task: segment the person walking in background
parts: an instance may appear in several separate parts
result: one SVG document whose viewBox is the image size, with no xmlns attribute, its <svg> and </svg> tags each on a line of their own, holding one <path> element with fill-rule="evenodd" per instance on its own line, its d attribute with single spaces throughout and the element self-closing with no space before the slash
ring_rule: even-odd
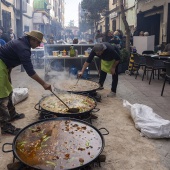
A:
<svg viewBox="0 0 170 170">
<path fill-rule="evenodd" d="M 8 37 L 9 41 L 16 39 L 16 35 L 14 33 L 12 28 L 10 28 L 8 32 Z"/>
<path fill-rule="evenodd" d="M 121 41 L 123 38 L 123 34 L 122 30 L 118 29 L 115 31 L 118 31 L 119 35 L 118 35 Z"/>
<path fill-rule="evenodd" d="M 0 47 L 6 44 L 6 42 L 2 39 L 0 39 Z"/>
<path fill-rule="evenodd" d="M 131 36 L 139 36 L 140 31 L 139 30 L 136 26 L 134 29 L 133 35 Z"/>
<path fill-rule="evenodd" d="M 95 37 L 96 44 L 97 43 L 101 43 L 102 41 L 103 36 L 101 32 L 99 31 L 101 30 L 97 30 Z"/>
<path fill-rule="evenodd" d="M 100 89 L 103 89 L 103 87 L 107 74 L 107 73 L 112 74 L 112 78 L 111 91 L 107 96 L 108 97 L 114 97 L 116 94 L 117 87 L 118 81 L 118 66 L 120 59 L 120 54 L 119 49 L 114 45 L 109 44 L 111 43 L 103 42 L 105 43 L 101 43 L 95 44 L 89 56 L 83 66 L 81 70 L 82 71 L 78 73 L 78 75 L 80 78 L 83 74 L 85 70 L 89 65 L 92 61 L 95 55 L 101 59 L 101 68 L 99 81 Z"/>
<path fill-rule="evenodd" d="M 170 43 L 168 43 L 165 47 L 163 51 L 164 52 L 169 52 L 170 54 Z"/>
<path fill-rule="evenodd" d="M 24 118 L 25 116 L 24 114 L 20 114 L 16 112 L 15 108 L 12 102 L 12 84 L 10 74 L 13 68 L 22 64 L 26 72 L 29 76 L 40 84 L 46 90 L 51 90 L 51 85 L 46 83 L 46 82 L 39 77 L 33 68 L 33 66 L 31 60 L 31 48 L 35 48 L 39 46 L 41 42 L 46 42 L 43 38 L 43 34 L 37 30 L 25 33 L 27 35 L 17 39 L 9 41 L 9 42 L 0 48 L 0 119 L 1 133 L 4 134 L 10 134 L 15 135 L 19 132 L 20 128 L 17 128 L 10 123 L 10 121 L 14 121 L 15 120 Z"/>
<path fill-rule="evenodd" d="M 119 37 L 119 32 L 117 31 L 116 30 L 113 34 L 113 38 L 108 42 L 111 43 L 112 45 L 116 45 L 120 50 L 121 48 L 121 39 Z"/>
<path fill-rule="evenodd" d="M 139 36 L 144 36 L 144 31 L 140 31 Z"/>
<path fill-rule="evenodd" d="M 104 35 L 102 41 L 105 42 L 109 42 L 113 37 L 112 32 L 109 30 L 107 30 Z"/>
<path fill-rule="evenodd" d="M 5 39 L 4 41 L 2 34 L 3 36 L 3 32 L 0 28 L 0 47 L 6 44 Z"/>
<path fill-rule="evenodd" d="M 4 28 L 2 27 L 0 27 L 0 39 L 2 39 L 6 42 L 10 41 L 9 40 L 7 35 L 4 31 Z"/>
<path fill-rule="evenodd" d="M 144 36 L 149 36 L 149 32 L 144 32 Z"/>
</svg>

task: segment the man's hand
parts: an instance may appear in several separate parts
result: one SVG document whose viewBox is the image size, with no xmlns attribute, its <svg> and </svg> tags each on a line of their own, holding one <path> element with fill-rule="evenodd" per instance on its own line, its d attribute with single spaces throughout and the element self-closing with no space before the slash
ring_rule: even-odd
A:
<svg viewBox="0 0 170 170">
<path fill-rule="evenodd" d="M 115 67 L 112 67 L 111 70 L 111 74 L 114 75 L 115 73 Z"/>
<path fill-rule="evenodd" d="M 81 78 L 83 74 L 83 72 L 81 71 L 79 72 L 78 73 L 78 78 Z"/>
<path fill-rule="evenodd" d="M 43 83 L 43 87 L 45 90 L 49 90 L 52 91 L 51 85 L 46 83 L 44 85 Z"/>
</svg>

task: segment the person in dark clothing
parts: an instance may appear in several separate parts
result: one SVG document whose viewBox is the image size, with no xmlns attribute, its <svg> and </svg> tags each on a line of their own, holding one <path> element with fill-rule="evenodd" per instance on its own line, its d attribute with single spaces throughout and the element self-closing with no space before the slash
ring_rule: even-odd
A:
<svg viewBox="0 0 170 170">
<path fill-rule="evenodd" d="M 0 30 L 0 39 L 2 39 L 6 42 L 10 41 L 9 40 L 7 33 L 6 34 L 3 27 L 1 27 Z"/>
<path fill-rule="evenodd" d="M 105 42 L 103 43 L 95 44 L 89 56 L 83 66 L 81 72 L 80 71 L 78 75 L 80 78 L 83 74 L 85 70 L 89 65 L 92 61 L 94 57 L 94 56 L 98 56 L 101 60 L 101 68 L 99 81 L 100 87 L 100 89 L 103 89 L 103 87 L 107 74 L 108 73 L 112 74 L 112 79 L 111 92 L 106 96 L 109 97 L 113 97 L 116 95 L 116 91 L 118 82 L 118 66 L 120 59 L 120 54 L 119 50 L 115 45 L 111 45 L 110 43 Z"/>
<path fill-rule="evenodd" d="M 14 33 L 12 28 L 10 28 L 8 32 L 8 40 L 10 41 L 16 39 L 16 35 Z"/>
<path fill-rule="evenodd" d="M 164 52 L 169 52 L 170 54 L 170 43 L 168 43 L 165 47 L 163 51 Z"/>
<path fill-rule="evenodd" d="M 6 44 L 6 42 L 2 39 L 0 39 L 0 47 Z"/>
<path fill-rule="evenodd" d="M 103 42 L 102 41 L 103 36 L 102 33 L 99 31 L 101 30 L 97 30 L 95 37 L 96 44 L 97 43 Z"/>
<path fill-rule="evenodd" d="M 140 31 L 136 26 L 134 29 L 133 36 L 139 36 Z"/>
<path fill-rule="evenodd" d="M 104 42 L 109 42 L 113 37 L 112 32 L 109 30 L 108 29 L 105 33 L 105 34 L 102 40 Z"/>
<path fill-rule="evenodd" d="M 20 129 L 21 128 L 17 128 L 10 123 L 10 121 L 12 121 L 23 118 L 26 116 L 23 114 L 18 114 L 16 111 L 14 106 L 12 102 L 12 90 L 11 79 L 10 74 L 13 68 L 22 64 L 26 72 L 29 76 L 40 84 L 46 90 L 51 90 L 51 85 L 46 83 L 46 82 L 39 77 L 33 68 L 33 66 L 31 60 L 31 48 L 35 48 L 39 46 L 41 42 L 46 42 L 43 38 L 43 34 L 41 32 L 37 31 L 26 32 L 26 36 L 24 36 L 15 40 L 12 40 L 0 48 L 0 119 L 1 133 L 4 134 L 9 134 L 16 135 Z"/>
</svg>

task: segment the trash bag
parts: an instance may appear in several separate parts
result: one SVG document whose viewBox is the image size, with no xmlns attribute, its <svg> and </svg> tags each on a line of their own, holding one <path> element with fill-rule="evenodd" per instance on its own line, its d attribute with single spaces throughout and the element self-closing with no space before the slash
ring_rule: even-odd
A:
<svg viewBox="0 0 170 170">
<path fill-rule="evenodd" d="M 131 116 L 135 124 L 136 129 L 137 129 L 142 132 L 141 133 L 142 136 L 145 136 L 149 138 L 170 138 L 170 121 L 168 120 L 163 119 L 163 118 L 155 113 L 151 107 L 141 104 L 130 104 L 128 101 L 124 100 L 123 102 L 123 106 L 131 110 Z"/>
<path fill-rule="evenodd" d="M 15 105 L 22 101 L 28 97 L 28 88 L 14 88 L 13 90 L 12 99 L 13 105 Z"/>
</svg>

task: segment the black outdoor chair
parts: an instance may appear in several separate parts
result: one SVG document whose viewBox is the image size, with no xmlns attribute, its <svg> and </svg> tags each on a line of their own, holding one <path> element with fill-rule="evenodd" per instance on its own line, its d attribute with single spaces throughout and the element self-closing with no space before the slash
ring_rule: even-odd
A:
<svg viewBox="0 0 170 170">
<path fill-rule="evenodd" d="M 136 79 L 139 73 L 139 70 L 141 66 L 145 66 L 146 62 L 146 61 L 145 57 L 141 55 L 136 53 L 137 54 L 133 54 L 134 56 L 134 61 L 132 65 L 131 73 L 129 74 L 132 74 L 134 70 L 135 71 L 136 71 L 135 79 Z"/>
<path fill-rule="evenodd" d="M 155 54 L 154 51 L 150 50 L 146 50 L 142 52 L 142 55 L 147 54 L 145 55 L 150 54 Z"/>
<path fill-rule="evenodd" d="M 154 80 L 154 71 L 157 70 L 158 70 L 158 80 L 159 78 L 160 70 L 163 69 L 165 69 L 165 66 L 162 60 L 158 60 L 154 59 L 150 56 L 145 56 L 146 62 L 145 68 L 144 71 L 142 78 L 142 82 L 144 78 L 145 74 L 146 76 L 146 71 L 148 76 L 148 72 L 151 71 L 150 77 L 149 80 L 149 84 L 151 83 L 152 75 Z"/>
<path fill-rule="evenodd" d="M 164 62 L 166 70 L 166 73 L 163 85 L 161 93 L 161 96 L 163 96 L 164 89 L 166 81 L 169 80 L 169 84 L 170 82 L 170 62 Z"/>
</svg>

